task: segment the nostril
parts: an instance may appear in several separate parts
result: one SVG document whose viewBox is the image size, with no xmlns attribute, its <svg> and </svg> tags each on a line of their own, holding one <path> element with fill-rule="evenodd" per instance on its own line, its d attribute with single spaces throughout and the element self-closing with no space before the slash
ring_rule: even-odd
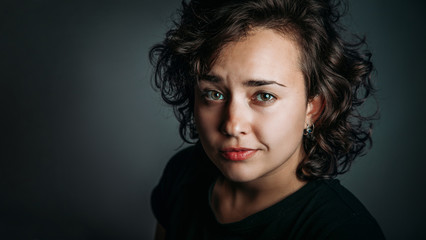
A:
<svg viewBox="0 0 426 240">
<path fill-rule="evenodd" d="M 226 121 L 225 121 L 220 130 L 222 134 L 223 134 L 226 136 L 233 137 L 237 137 L 242 134 L 246 134 L 248 131 L 247 123 L 241 119 L 238 119 L 234 118 L 233 120 L 229 119 Z"/>
<path fill-rule="evenodd" d="M 222 129 L 221 132 L 223 135 L 231 137 L 229 136 L 233 136 L 232 135 L 228 133 L 225 129 Z"/>
</svg>

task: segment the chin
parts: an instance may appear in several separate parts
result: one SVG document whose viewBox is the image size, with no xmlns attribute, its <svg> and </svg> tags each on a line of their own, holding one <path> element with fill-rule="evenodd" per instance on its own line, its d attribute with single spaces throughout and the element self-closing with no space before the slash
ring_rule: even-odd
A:
<svg viewBox="0 0 426 240">
<path fill-rule="evenodd" d="M 247 169 L 246 168 L 245 170 L 243 166 L 234 166 L 230 168 L 224 168 L 224 166 L 220 166 L 219 168 L 222 174 L 227 180 L 240 183 L 249 182 L 255 180 L 259 178 L 258 174 L 254 173 Z"/>
</svg>

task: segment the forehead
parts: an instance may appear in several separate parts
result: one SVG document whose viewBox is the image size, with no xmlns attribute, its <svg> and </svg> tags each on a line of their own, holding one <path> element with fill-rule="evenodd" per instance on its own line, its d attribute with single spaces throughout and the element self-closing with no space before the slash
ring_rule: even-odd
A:
<svg viewBox="0 0 426 240">
<path fill-rule="evenodd" d="M 222 48 L 219 53 L 216 60 L 211 66 L 210 73 L 216 75 L 236 76 L 246 78 L 262 78 L 266 77 L 270 78 L 279 79 L 292 72 L 300 72 L 300 52 L 296 42 L 289 37 L 270 29 L 254 29 L 246 36 L 238 41 L 229 43 Z"/>
</svg>

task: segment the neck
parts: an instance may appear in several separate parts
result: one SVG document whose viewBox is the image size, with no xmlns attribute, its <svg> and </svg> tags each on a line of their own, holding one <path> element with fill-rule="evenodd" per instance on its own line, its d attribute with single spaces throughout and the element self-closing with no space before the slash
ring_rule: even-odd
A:
<svg viewBox="0 0 426 240">
<path fill-rule="evenodd" d="M 296 170 L 298 162 L 294 164 L 289 163 L 287 166 L 281 166 L 287 170 L 281 171 L 273 172 L 249 182 L 234 182 L 224 177 L 218 179 L 214 188 L 212 202 L 212 207 L 219 222 L 226 223 L 238 221 L 275 204 L 292 194 L 305 185 L 306 182 L 299 180 L 296 175 Z"/>
<path fill-rule="evenodd" d="M 306 182 L 299 180 L 296 176 L 295 171 L 293 174 L 273 176 L 269 176 L 258 179 L 254 181 L 248 182 L 233 182 L 225 178 L 222 178 L 217 181 L 217 184 L 221 187 L 233 198 L 234 202 L 248 202 L 246 203 L 255 202 L 269 202 L 271 205 L 281 200 L 295 192 L 306 184 Z"/>
</svg>

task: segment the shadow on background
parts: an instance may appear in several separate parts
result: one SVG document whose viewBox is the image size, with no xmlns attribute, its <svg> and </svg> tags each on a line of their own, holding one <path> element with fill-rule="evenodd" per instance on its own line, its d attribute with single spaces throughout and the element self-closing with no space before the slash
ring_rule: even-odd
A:
<svg viewBox="0 0 426 240">
<path fill-rule="evenodd" d="M 177 125 L 169 108 L 165 107 L 158 95 L 151 89 L 149 80 L 151 72 L 147 57 L 149 47 L 161 40 L 168 26 L 170 17 L 180 1 L 53 1 L 49 0 L 17 1 L 8 0 L 0 4 L 0 43 L 1 115 L 2 119 L 0 165 L 0 239 L 152 239 L 155 222 L 149 207 L 150 192 L 160 176 L 165 163 L 181 144 L 178 136 Z M 341 178 L 343 183 L 359 197 L 380 223 L 388 239 L 417 239 L 421 237 L 426 215 L 423 170 L 426 166 L 422 157 L 425 120 L 423 93 L 426 86 L 423 71 L 425 67 L 425 4 L 413 0 L 403 4 L 396 1 L 377 1 L 357 0 L 350 3 L 350 14 L 346 19 L 354 31 L 367 34 L 378 72 L 375 78 L 380 91 L 378 97 L 382 111 L 382 120 L 376 124 L 373 148 L 369 154 L 356 162 L 351 172 Z"/>
</svg>

